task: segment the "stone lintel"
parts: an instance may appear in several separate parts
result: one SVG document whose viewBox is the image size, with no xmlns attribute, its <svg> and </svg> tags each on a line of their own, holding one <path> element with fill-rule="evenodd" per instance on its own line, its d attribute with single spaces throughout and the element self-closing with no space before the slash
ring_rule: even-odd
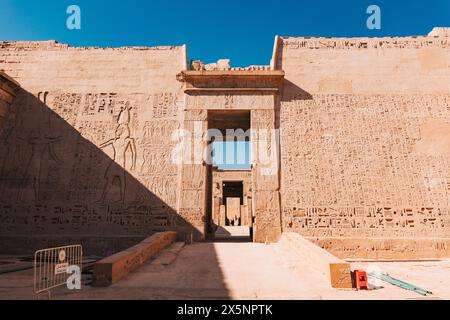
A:
<svg viewBox="0 0 450 320">
<path fill-rule="evenodd" d="M 256 92 L 254 91 L 265 93 L 265 92 L 270 93 L 275 93 L 279 92 L 279 88 L 191 88 L 187 87 L 185 90 L 186 93 L 203 92 L 215 92 L 232 93 L 230 92 L 237 93 L 247 91 L 251 91 Z"/>
<path fill-rule="evenodd" d="M 177 76 L 178 80 L 185 83 L 185 92 L 211 92 L 224 93 L 226 92 L 235 93 L 241 92 L 270 93 L 274 94 L 280 91 L 284 78 L 284 71 L 278 70 L 212 70 L 192 71 L 183 71 Z"/>
<path fill-rule="evenodd" d="M 199 77 L 232 77 L 236 78 L 243 77 L 265 77 L 284 78 L 285 73 L 281 70 L 198 70 L 200 71 L 192 70 L 185 70 L 180 73 L 180 76 L 187 81 L 194 78 Z"/>
</svg>

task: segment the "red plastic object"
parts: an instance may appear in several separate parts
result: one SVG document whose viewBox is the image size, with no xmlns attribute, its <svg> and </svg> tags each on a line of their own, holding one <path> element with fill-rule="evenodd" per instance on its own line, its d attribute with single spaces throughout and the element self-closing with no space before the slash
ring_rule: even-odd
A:
<svg viewBox="0 0 450 320">
<path fill-rule="evenodd" d="M 354 273 L 355 279 L 355 283 L 357 290 L 367 290 L 368 288 L 368 280 L 366 272 L 361 270 L 355 270 Z"/>
</svg>

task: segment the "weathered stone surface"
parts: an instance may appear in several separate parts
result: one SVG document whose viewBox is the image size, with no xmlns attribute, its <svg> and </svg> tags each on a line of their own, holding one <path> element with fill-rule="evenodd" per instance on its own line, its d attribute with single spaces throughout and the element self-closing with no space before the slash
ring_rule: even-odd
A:
<svg viewBox="0 0 450 320">
<path fill-rule="evenodd" d="M 434 237 L 423 238 L 419 237 L 415 238 L 364 238 L 360 237 L 346 238 L 312 238 L 308 237 L 307 239 L 318 245 L 338 257 L 344 259 L 359 259 L 390 260 L 438 259 L 442 259 L 450 257 L 450 238 L 432 238 Z"/>
<path fill-rule="evenodd" d="M 180 99 L 184 96 L 175 77 L 183 67 L 183 47 L 128 48 L 103 49 L 95 48 L 74 48 L 52 42 L 0 43 L 0 68 L 21 84 L 6 122 L 7 130 L 0 132 L 0 246 L 11 253 L 22 253 L 75 241 L 86 246 L 86 253 L 103 254 L 124 249 L 137 239 L 142 239 L 154 232 L 169 230 L 191 231 L 192 221 L 202 223 L 202 212 L 194 211 L 181 217 L 177 206 L 180 195 L 179 166 L 170 159 L 176 142 L 171 138 L 175 130 L 182 128 Z"/>
<path fill-rule="evenodd" d="M 441 36 L 450 37 L 450 28 L 448 27 L 434 27 L 430 33 L 429 32 L 428 36 L 436 37 Z"/>
<path fill-rule="evenodd" d="M 303 261 L 307 261 L 308 265 L 314 266 L 316 272 L 327 278 L 330 282 L 330 285 L 334 288 L 352 288 L 351 269 L 350 264 L 337 258 L 325 250 L 304 238 L 300 235 L 295 233 L 283 233 L 281 242 L 289 245 L 293 252 L 295 254 L 301 257 Z"/>
<path fill-rule="evenodd" d="M 130 248 L 103 259 L 94 264 L 93 277 L 93 286 L 108 286 L 117 282 L 139 267 L 146 261 L 177 240 L 177 232 L 163 232 L 155 234 L 136 245 Z"/>
<path fill-rule="evenodd" d="M 432 37 L 326 39 L 322 38 L 282 38 L 279 43 L 279 62 L 286 74 L 280 108 L 281 144 L 281 199 L 283 227 L 285 231 L 295 231 L 305 236 L 314 238 L 339 257 L 411 258 L 448 255 L 447 250 L 438 245 L 420 249 L 419 242 L 444 243 L 450 236 L 450 182 L 449 137 L 450 119 L 448 110 L 450 106 L 449 37 L 444 33 L 435 31 Z M 418 243 L 412 244 L 411 239 L 417 239 Z"/>
<path fill-rule="evenodd" d="M 241 208 L 240 213 L 241 225 L 245 226 L 249 226 L 250 224 L 248 212 L 248 208 L 247 205 L 242 205 Z"/>
</svg>

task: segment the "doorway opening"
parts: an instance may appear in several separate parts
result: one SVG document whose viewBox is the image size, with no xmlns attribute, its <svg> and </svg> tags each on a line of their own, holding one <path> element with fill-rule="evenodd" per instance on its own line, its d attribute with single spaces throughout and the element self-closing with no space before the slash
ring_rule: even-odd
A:
<svg viewBox="0 0 450 320">
<path fill-rule="evenodd" d="M 251 144 L 250 140 L 251 110 L 208 110 L 208 144 L 209 150 L 208 154 L 207 195 L 207 225 L 211 239 L 233 241 L 251 241 L 252 213 L 251 198 Z"/>
<path fill-rule="evenodd" d="M 208 128 L 210 131 L 210 139 L 209 143 L 212 144 L 211 163 L 221 170 L 249 170 L 251 166 L 250 119 L 250 111 L 244 110 L 218 110 L 208 112 Z"/>
<path fill-rule="evenodd" d="M 242 212 L 241 207 L 244 203 L 243 198 L 243 181 L 224 181 L 222 186 L 223 194 L 223 202 L 225 203 L 226 213 L 225 226 L 241 226 L 244 222 L 241 216 Z"/>
</svg>

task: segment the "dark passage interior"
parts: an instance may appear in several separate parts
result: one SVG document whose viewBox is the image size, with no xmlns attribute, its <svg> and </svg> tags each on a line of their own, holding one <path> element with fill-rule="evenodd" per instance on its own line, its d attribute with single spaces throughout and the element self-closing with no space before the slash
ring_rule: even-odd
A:
<svg viewBox="0 0 450 320">
<path fill-rule="evenodd" d="M 223 182 L 223 198 L 226 204 L 226 199 L 229 197 L 238 198 L 242 199 L 241 200 L 240 204 L 243 205 L 243 182 L 241 181 L 227 181 Z"/>
</svg>

